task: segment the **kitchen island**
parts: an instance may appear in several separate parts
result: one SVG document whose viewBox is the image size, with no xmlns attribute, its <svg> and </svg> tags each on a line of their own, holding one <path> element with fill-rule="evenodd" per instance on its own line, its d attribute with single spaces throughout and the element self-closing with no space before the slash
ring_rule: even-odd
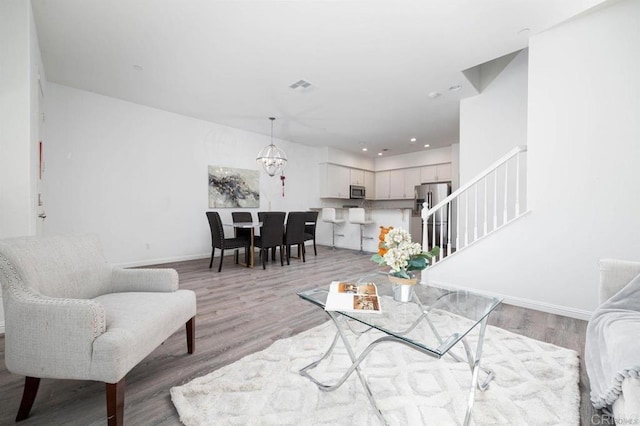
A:
<svg viewBox="0 0 640 426">
<path fill-rule="evenodd" d="M 373 223 L 364 227 L 363 232 L 363 251 L 372 253 L 378 251 L 378 239 L 380 231 L 380 226 L 386 226 L 401 227 L 410 232 L 414 231 L 412 228 L 412 220 L 415 228 L 416 218 L 420 224 L 419 218 L 412 217 L 412 208 L 408 207 L 392 207 L 373 207 L 365 208 L 366 218 L 372 220 Z M 335 207 L 337 217 L 346 220 L 341 224 L 336 224 L 335 229 L 336 236 L 335 241 L 336 247 L 358 250 L 360 249 L 360 242 L 359 225 L 349 223 L 348 207 Z M 317 244 L 332 246 L 332 224 L 324 222 L 322 216 L 322 208 L 311 208 L 319 212 L 318 220 L 316 228 L 316 238 Z"/>
</svg>

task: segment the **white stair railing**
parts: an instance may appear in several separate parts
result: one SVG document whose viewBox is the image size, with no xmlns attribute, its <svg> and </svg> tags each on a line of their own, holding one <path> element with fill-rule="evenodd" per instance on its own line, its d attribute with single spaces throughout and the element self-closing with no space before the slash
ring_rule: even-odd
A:
<svg viewBox="0 0 640 426">
<path fill-rule="evenodd" d="M 424 250 L 431 250 L 435 245 L 441 248 L 440 254 L 432 263 L 440 262 L 444 257 L 461 250 L 526 213 L 526 146 L 519 146 L 492 164 L 435 206 L 430 206 L 425 202 L 422 209 L 423 231 L 422 241 Z"/>
</svg>

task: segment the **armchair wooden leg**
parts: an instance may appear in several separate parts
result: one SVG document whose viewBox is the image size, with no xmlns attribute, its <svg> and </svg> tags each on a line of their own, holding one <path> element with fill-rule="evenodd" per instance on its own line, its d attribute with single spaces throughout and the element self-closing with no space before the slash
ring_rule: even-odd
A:
<svg viewBox="0 0 640 426">
<path fill-rule="evenodd" d="M 186 322 L 186 328 L 187 344 L 188 352 L 189 354 L 193 354 L 195 349 L 195 316 Z"/>
<path fill-rule="evenodd" d="M 16 418 L 16 422 L 27 419 L 36 397 L 40 382 L 40 378 L 30 377 L 25 377 L 25 382 L 23 394 L 21 402 L 18 413 Z"/>
<path fill-rule="evenodd" d="M 124 425 L 124 403 L 125 381 L 123 377 L 120 381 L 114 384 L 106 383 L 107 405 L 107 416 L 108 426 L 120 426 Z"/>
</svg>

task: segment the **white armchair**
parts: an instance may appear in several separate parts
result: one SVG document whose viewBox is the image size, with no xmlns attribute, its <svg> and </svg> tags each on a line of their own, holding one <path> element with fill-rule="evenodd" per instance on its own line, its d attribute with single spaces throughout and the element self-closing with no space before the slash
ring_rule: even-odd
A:
<svg viewBox="0 0 640 426">
<path fill-rule="evenodd" d="M 29 237 L 0 240 L 0 282 L 2 286 L 5 315 L 5 362 L 8 370 L 13 373 L 26 376 L 24 392 L 16 421 L 27 418 L 35 399 L 41 378 L 93 380 L 106 383 L 108 425 L 123 425 L 124 391 L 124 378 L 127 373 L 180 327 L 186 324 L 188 354 L 194 351 L 196 301 L 193 291 L 178 289 L 178 275 L 174 269 L 124 269 L 112 267 L 105 262 L 97 236 L 58 236 L 54 237 Z"/>
<path fill-rule="evenodd" d="M 594 402 L 593 384 L 592 388 L 592 401 L 597 408 L 609 408 L 618 424 L 638 424 L 640 420 L 640 379 L 637 375 L 637 368 L 632 368 L 640 365 L 640 353 L 636 352 L 636 345 L 632 344 L 637 341 L 640 330 L 640 312 L 629 312 L 627 308 L 620 305 L 632 294 L 627 287 L 625 294 L 620 291 L 640 274 L 640 262 L 628 261 L 613 259 L 601 259 L 600 263 L 599 306 L 596 315 L 602 310 L 605 303 L 606 311 L 603 315 L 609 315 L 609 320 L 597 323 L 593 323 L 593 317 L 590 322 L 587 335 L 586 352 L 587 371 L 591 381 L 601 380 L 602 375 L 600 369 L 593 366 L 590 360 L 593 351 L 597 350 L 609 354 L 628 354 L 622 355 L 626 359 L 635 360 L 635 365 L 626 365 L 630 367 L 622 377 L 618 388 L 608 394 L 606 401 L 600 395 Z"/>
</svg>

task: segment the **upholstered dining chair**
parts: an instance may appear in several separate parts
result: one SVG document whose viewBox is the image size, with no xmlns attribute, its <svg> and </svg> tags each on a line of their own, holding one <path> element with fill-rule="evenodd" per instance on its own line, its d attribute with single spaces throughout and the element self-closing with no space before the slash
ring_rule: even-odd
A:
<svg viewBox="0 0 640 426">
<path fill-rule="evenodd" d="M 300 250 L 301 247 L 301 256 L 304 263 L 306 261 L 305 254 L 306 253 L 304 244 L 305 238 L 305 228 L 306 212 L 289 212 L 287 217 L 285 234 L 284 239 L 284 243 L 286 250 L 287 265 L 290 265 L 291 249 L 292 245 L 297 245 Z"/>
<path fill-rule="evenodd" d="M 263 269 L 266 269 L 266 262 L 268 255 L 268 249 L 272 247 L 274 255 L 276 248 L 280 248 L 280 258 L 281 266 L 284 265 L 283 259 L 284 241 L 284 232 L 285 212 L 259 212 L 259 219 L 263 224 L 260 229 L 260 235 L 255 238 L 254 245 L 260 248 L 261 256 L 263 265 Z"/>
<path fill-rule="evenodd" d="M 305 214 L 305 225 L 304 238 L 305 242 L 308 241 L 313 241 L 314 255 L 317 256 L 316 239 L 316 226 L 318 214 L 318 211 L 306 211 Z"/>
<path fill-rule="evenodd" d="M 283 215 L 284 215 L 285 220 L 286 218 L 287 212 L 275 211 L 262 211 L 257 213 L 259 222 L 264 222 L 264 218 L 266 214 L 271 213 L 277 213 Z M 268 247 L 266 251 L 267 255 L 269 251 L 271 248 L 271 254 L 272 254 L 271 258 L 274 262 L 276 259 L 276 247 Z M 259 255 L 262 256 L 262 250 Z M 283 218 L 283 222 L 284 224 L 284 220 Z M 284 230 L 284 226 L 283 224 L 283 228 Z"/>
<path fill-rule="evenodd" d="M 110 266 L 103 257 L 98 238 L 92 235 L 77 236 L 25 237 L 0 240 L 0 274 L 5 310 L 5 365 L 10 372 L 26 376 L 24 390 L 16 421 L 24 420 L 29 416 L 42 378 L 98 381 L 106 383 L 106 401 L 108 426 L 122 425 L 124 421 L 124 398 L 126 374 L 186 323 L 188 353 L 194 353 L 196 299 L 194 291 L 178 289 L 178 275 L 174 269 L 123 269 Z"/>
<path fill-rule="evenodd" d="M 212 268 L 214 257 L 216 247 L 221 250 L 218 272 L 221 272 L 224 256 L 224 249 L 235 249 L 244 247 L 245 251 L 246 264 L 249 265 L 249 253 L 251 244 L 250 237 L 243 237 L 225 238 L 223 226 L 219 213 L 214 211 L 208 211 L 206 214 L 210 226 L 212 245 L 212 250 L 209 268 Z"/>
<path fill-rule="evenodd" d="M 244 222 L 253 222 L 253 218 L 251 212 L 231 212 L 233 223 Z M 252 230 L 247 228 L 235 228 L 235 237 L 240 238 L 251 238 Z M 235 249 L 234 253 L 236 265 L 238 263 L 239 249 Z"/>
</svg>

